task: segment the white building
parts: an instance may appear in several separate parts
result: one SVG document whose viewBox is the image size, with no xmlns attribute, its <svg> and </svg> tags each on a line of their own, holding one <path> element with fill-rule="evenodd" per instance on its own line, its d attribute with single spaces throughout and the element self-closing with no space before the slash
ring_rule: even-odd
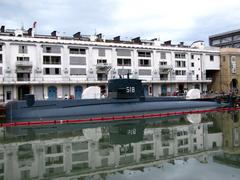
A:
<svg viewBox="0 0 240 180">
<path fill-rule="evenodd" d="M 36 35 L 31 27 L 28 31 L 22 30 L 6 30 L 2 25 L 0 35 L 0 100 L 6 101 L 23 98 L 25 94 L 33 93 L 37 99 L 51 99 L 68 97 L 71 95 L 77 98 L 81 98 L 82 91 L 88 86 L 95 85 L 100 85 L 104 94 L 108 78 L 116 78 L 120 75 L 131 73 L 130 77 L 142 79 L 145 86 L 145 94 L 156 96 L 163 95 L 171 95 L 177 91 L 181 92 L 193 88 L 199 88 L 202 92 L 207 90 L 207 85 L 212 82 L 209 78 L 212 72 L 220 69 L 219 58 L 219 49 L 205 48 L 202 41 L 193 43 L 191 47 L 186 46 L 182 43 L 178 45 L 171 45 L 170 41 L 162 44 L 157 40 L 145 41 L 141 41 L 140 38 L 136 38 L 131 41 L 120 41 L 120 37 L 116 37 L 112 40 L 106 40 L 102 38 L 100 34 L 96 36 L 83 36 L 79 33 L 75 33 L 73 37 L 58 37 L 55 30 L 51 35 Z"/>
</svg>

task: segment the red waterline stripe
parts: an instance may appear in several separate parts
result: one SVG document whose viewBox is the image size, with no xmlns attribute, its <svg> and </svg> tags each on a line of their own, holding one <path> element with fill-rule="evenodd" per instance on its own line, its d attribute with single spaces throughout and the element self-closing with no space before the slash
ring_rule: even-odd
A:
<svg viewBox="0 0 240 180">
<path fill-rule="evenodd" d="M 59 120 L 50 120 L 42 121 L 22 122 L 6 123 L 2 123 L 1 122 L 0 127 L 4 127 L 23 126 L 32 126 L 43 125 L 62 124 L 69 124 L 80 123 L 99 122 L 119 121 L 122 120 L 141 119 L 152 118 L 161 117 L 165 117 L 179 115 L 194 114 L 201 113 L 216 112 L 231 111 L 236 110 L 240 110 L 240 107 L 236 108 L 222 108 L 203 110 L 195 110 L 176 112 L 171 112 L 155 114 L 151 114 L 133 115 L 120 116 L 104 117 L 96 117 L 83 119 L 79 119 Z"/>
</svg>

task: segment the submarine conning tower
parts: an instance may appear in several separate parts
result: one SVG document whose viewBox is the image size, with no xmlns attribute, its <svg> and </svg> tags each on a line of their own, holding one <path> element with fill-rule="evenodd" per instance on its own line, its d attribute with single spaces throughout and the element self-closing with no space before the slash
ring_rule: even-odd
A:
<svg viewBox="0 0 240 180">
<path fill-rule="evenodd" d="M 113 79 L 108 81 L 108 97 L 112 99 L 135 99 L 139 98 L 144 97 L 143 88 L 141 80 L 135 79 Z"/>
</svg>

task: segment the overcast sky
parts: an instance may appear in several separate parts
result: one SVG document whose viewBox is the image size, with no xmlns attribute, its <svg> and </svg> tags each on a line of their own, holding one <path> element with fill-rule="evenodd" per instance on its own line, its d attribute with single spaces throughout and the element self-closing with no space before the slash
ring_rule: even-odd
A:
<svg viewBox="0 0 240 180">
<path fill-rule="evenodd" d="M 161 41 L 172 40 L 176 42 L 184 41 L 189 43 L 198 40 L 208 40 L 208 36 L 213 34 L 236 29 L 240 29 L 240 0 L 201 0 L 197 1 L 193 0 L 0 0 L 0 23 L 10 29 L 15 28 L 20 28 L 24 26 L 25 30 L 32 26 L 33 22 L 37 21 L 37 33 L 44 34 L 50 34 L 53 30 L 57 30 L 60 35 L 71 35 L 78 31 L 84 34 L 102 33 L 107 39 L 119 35 L 123 38 L 133 38 L 139 36 L 144 39 L 150 39 L 160 37 Z"/>
</svg>

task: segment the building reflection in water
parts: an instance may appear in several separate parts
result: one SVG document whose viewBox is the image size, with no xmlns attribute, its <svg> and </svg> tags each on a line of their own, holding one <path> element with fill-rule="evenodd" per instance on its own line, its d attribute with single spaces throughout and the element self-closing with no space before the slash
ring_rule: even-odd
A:
<svg viewBox="0 0 240 180">
<path fill-rule="evenodd" d="M 61 177 L 78 178 L 88 176 L 95 176 L 104 177 L 108 174 L 116 172 L 120 172 L 127 169 L 136 169 L 141 170 L 147 166 L 159 166 L 167 162 L 174 163 L 176 159 L 182 159 L 195 158 L 202 163 L 207 163 L 207 157 L 213 154 L 215 160 L 222 163 L 234 159 L 239 153 L 239 112 L 224 113 L 202 114 L 170 117 L 162 119 L 152 119 L 128 121 L 104 124 L 81 124 L 35 127 L 13 128 L 1 129 L 0 162 L 0 179 L 13 179 L 42 178 L 50 178 L 52 179 Z M 220 153 L 223 145 L 224 153 Z M 225 160 L 226 156 L 229 159 Z"/>
</svg>

